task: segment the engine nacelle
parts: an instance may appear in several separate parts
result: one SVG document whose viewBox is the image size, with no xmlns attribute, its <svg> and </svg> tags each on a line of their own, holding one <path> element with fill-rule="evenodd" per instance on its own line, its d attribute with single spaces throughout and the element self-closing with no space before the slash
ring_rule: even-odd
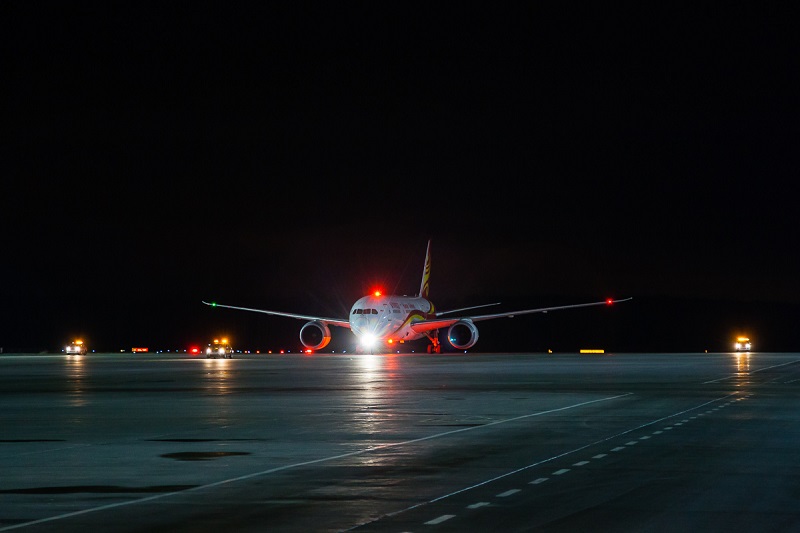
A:
<svg viewBox="0 0 800 533">
<path fill-rule="evenodd" d="M 450 326 L 447 333 L 449 343 L 456 349 L 463 350 L 470 348 L 476 343 L 479 337 L 479 333 L 477 328 L 471 320 L 465 319 L 457 322 Z"/>
<path fill-rule="evenodd" d="M 331 340 L 331 334 L 328 325 L 320 321 L 310 321 L 303 326 L 300 331 L 300 339 L 302 344 L 307 348 L 314 350 L 319 350 L 328 345 Z"/>
</svg>

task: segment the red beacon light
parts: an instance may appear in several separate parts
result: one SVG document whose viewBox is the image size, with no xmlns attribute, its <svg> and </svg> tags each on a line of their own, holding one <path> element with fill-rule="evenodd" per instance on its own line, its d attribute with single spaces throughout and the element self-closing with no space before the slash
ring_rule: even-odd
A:
<svg viewBox="0 0 800 533">
<path fill-rule="evenodd" d="M 606 300 L 606 304 L 608 305 L 612 305 L 613 303 L 613 299 L 611 298 L 607 298 Z"/>
<path fill-rule="evenodd" d="M 373 293 L 374 296 L 376 297 L 380 297 L 382 294 L 383 293 L 379 290 L 375 290 Z"/>
</svg>

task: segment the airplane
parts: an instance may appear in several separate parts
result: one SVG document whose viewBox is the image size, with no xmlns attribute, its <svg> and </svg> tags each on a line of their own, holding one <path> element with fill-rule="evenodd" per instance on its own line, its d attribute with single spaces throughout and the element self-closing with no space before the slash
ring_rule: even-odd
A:
<svg viewBox="0 0 800 533">
<path fill-rule="evenodd" d="M 491 303 L 439 312 L 429 298 L 431 267 L 431 240 L 428 241 L 423 273 L 417 296 L 385 295 L 378 291 L 360 298 L 352 306 L 348 318 L 335 318 L 233 306 L 205 301 L 201 303 L 214 307 L 255 312 L 307 321 L 300 330 L 300 341 L 308 350 L 315 351 L 323 349 L 331 340 L 330 326 L 350 329 L 358 340 L 357 352 L 374 351 L 426 337 L 431 342 L 427 347 L 427 353 L 440 353 L 442 348 L 439 339 L 439 330 L 447 328 L 447 339 L 450 345 L 457 350 L 466 350 L 474 346 L 478 340 L 479 333 L 476 322 L 499 318 L 511 318 L 522 315 L 593 306 L 606 305 L 627 301 L 633 298 L 615 299 L 609 298 L 603 301 L 523 310 L 508 312 L 451 317 L 444 315 L 496 305 L 501 302 Z"/>
</svg>

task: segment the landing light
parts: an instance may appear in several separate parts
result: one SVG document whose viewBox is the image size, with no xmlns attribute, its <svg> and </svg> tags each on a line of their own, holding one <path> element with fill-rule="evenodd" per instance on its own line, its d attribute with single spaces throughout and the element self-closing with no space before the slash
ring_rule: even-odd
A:
<svg viewBox="0 0 800 533">
<path fill-rule="evenodd" d="M 377 342 L 377 338 L 373 335 L 369 334 L 362 336 L 360 343 L 361 342 L 362 346 L 369 348 L 374 346 Z"/>
</svg>

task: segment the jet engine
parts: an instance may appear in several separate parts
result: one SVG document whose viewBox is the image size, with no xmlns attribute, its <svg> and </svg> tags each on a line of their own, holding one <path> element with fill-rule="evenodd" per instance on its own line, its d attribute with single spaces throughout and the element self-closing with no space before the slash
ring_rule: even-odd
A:
<svg viewBox="0 0 800 533">
<path fill-rule="evenodd" d="M 464 350 L 473 346 L 477 341 L 479 337 L 479 333 L 477 328 L 471 320 L 463 319 L 450 326 L 447 333 L 448 340 L 453 347 L 460 350 Z"/>
<path fill-rule="evenodd" d="M 307 348 L 314 350 L 319 350 L 328 345 L 331 340 L 331 333 L 327 324 L 323 322 L 314 320 L 307 323 L 300 329 L 300 339 L 302 344 Z"/>
</svg>

